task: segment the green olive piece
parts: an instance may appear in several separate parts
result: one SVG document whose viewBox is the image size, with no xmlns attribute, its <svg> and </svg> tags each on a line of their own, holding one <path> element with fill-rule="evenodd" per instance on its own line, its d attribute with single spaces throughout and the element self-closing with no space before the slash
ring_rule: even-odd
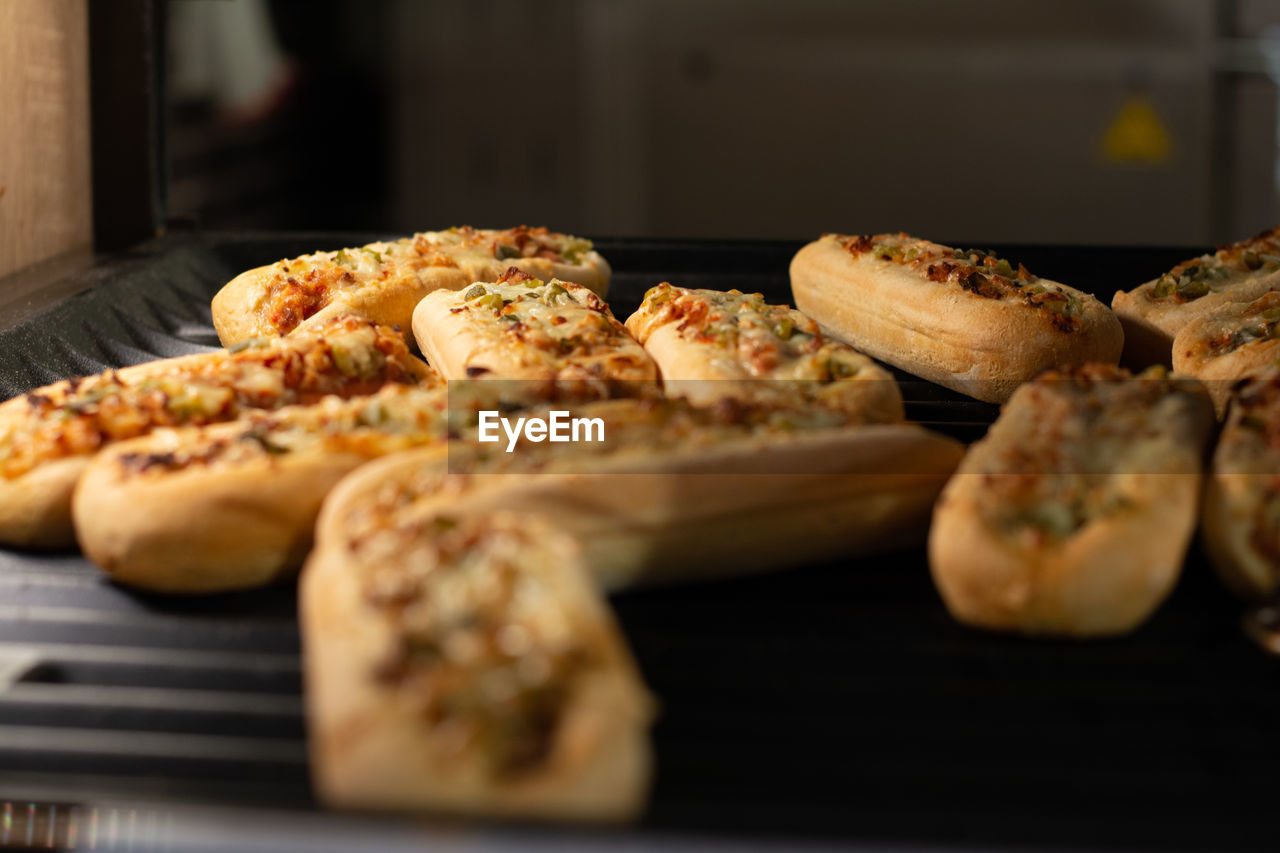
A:
<svg viewBox="0 0 1280 853">
<path fill-rule="evenodd" d="M 522 256 L 520 250 L 514 247 L 503 245 L 499 245 L 494 252 L 497 259 L 505 259 L 518 258 Z"/>
<path fill-rule="evenodd" d="M 1000 259 L 996 265 L 996 272 L 1001 275 L 1010 278 L 1015 278 L 1015 273 L 1009 261 L 1005 259 Z"/>
<path fill-rule="evenodd" d="M 1273 307 L 1262 311 L 1259 315 L 1262 320 L 1269 322 L 1274 322 L 1280 319 L 1280 307 Z"/>
<path fill-rule="evenodd" d="M 778 337 L 783 340 L 790 340 L 793 330 L 793 322 L 790 317 L 783 317 L 779 322 L 775 331 Z"/>
<path fill-rule="evenodd" d="M 481 284 L 475 284 L 462 294 L 462 299 L 465 301 L 469 301 L 477 297 L 485 295 L 487 292 L 486 288 Z"/>
</svg>

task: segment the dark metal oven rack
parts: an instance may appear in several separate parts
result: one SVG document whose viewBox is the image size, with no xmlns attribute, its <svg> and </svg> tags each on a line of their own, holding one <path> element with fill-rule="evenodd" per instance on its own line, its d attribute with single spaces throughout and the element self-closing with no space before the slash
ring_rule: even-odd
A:
<svg viewBox="0 0 1280 853">
<path fill-rule="evenodd" d="M 614 598 L 621 622 L 663 710 L 654 733 L 659 767 L 651 807 L 638 828 L 585 836 L 541 829 L 539 843 L 624 846 L 736 839 L 791 848 L 798 842 L 1202 848 L 1274 847 L 1274 782 L 1280 759 L 1280 668 L 1245 640 L 1238 628 L 1239 608 L 1217 585 L 1194 550 L 1180 588 L 1149 624 L 1126 639 L 1090 643 L 1040 642 L 978 634 L 952 624 L 932 588 L 922 549 L 747 578 L 625 593 Z M 0 800 L 71 804 L 123 800 L 166 808 L 232 806 L 236 822 L 267 809 L 293 839 L 314 838 L 320 816 L 309 794 L 294 593 L 289 585 L 243 594 L 183 599 L 139 595 L 108 583 L 77 554 L 0 551 Z M 70 375 L 216 347 L 207 304 L 217 287 L 244 268 L 323 247 L 364 243 L 366 235 L 188 234 L 158 240 L 77 274 L 87 289 L 15 324 L 0 316 L 0 398 Z M 623 317 L 656 282 L 761 292 L 789 302 L 787 263 L 797 244 L 614 240 L 600 244 L 615 270 L 612 306 Z M 1105 299 L 1187 256 L 1182 250 L 1009 248 L 1037 273 L 1093 290 Z M 911 418 L 967 440 L 979 437 L 997 410 L 899 373 Z M 393 820 L 359 823 L 363 849 L 391 848 Z M 490 849 L 522 849 L 530 836 L 472 828 Z"/>
</svg>

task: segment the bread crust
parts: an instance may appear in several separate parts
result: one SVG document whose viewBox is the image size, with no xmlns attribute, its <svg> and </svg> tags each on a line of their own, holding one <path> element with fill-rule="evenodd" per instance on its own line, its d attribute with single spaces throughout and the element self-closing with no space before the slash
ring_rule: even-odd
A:
<svg viewBox="0 0 1280 853">
<path fill-rule="evenodd" d="M 1237 595 L 1256 602 L 1273 601 L 1280 584 L 1280 367 L 1268 366 L 1243 382 L 1228 406 L 1225 423 L 1214 453 L 1206 490 L 1202 518 L 1204 547 L 1216 572 Z"/>
<path fill-rule="evenodd" d="M 646 384 L 657 383 L 657 366 L 598 296 L 588 289 L 569 282 L 539 279 L 510 271 L 493 284 L 477 282 L 461 292 L 437 292 L 423 299 L 413 313 L 413 332 L 428 361 L 449 380 L 498 379 L 580 384 L 592 382 Z"/>
<path fill-rule="evenodd" d="M 974 445 L 937 503 L 929 536 L 929 561 L 934 584 L 955 619 L 974 627 L 1039 635 L 1090 637 L 1127 633 L 1142 623 L 1167 596 L 1176 583 L 1197 516 L 1203 450 L 1213 419 L 1204 390 L 1183 385 L 1137 389 L 1121 374 L 1088 375 L 1086 369 L 1036 381 L 1017 391 L 986 438 Z M 1031 519 L 1053 521 L 1065 512 L 1083 514 L 1057 531 Z M 1121 414 L 1129 416 L 1112 429 L 1105 423 Z M 1095 406 L 1102 406 L 1101 421 L 1090 421 Z M 1081 383 L 1072 387 L 1052 387 L 1048 382 Z M 1076 497 L 1093 502 L 1073 509 Z"/>
<path fill-rule="evenodd" d="M 122 479 L 118 462 L 120 454 L 151 452 L 156 442 L 146 439 L 121 444 L 99 456 L 87 469 L 75 490 L 73 507 L 77 538 L 87 558 L 121 584 L 154 592 L 188 594 L 216 593 L 262 586 L 293 575 L 309 552 L 315 518 L 325 495 L 340 479 L 367 459 L 359 455 L 315 452 L 256 460 L 228 468 L 217 467 L 188 469 L 157 477 Z"/>
<path fill-rule="evenodd" d="M 293 575 L 310 548 L 316 517 L 325 495 L 341 478 L 371 458 L 416 446 L 444 442 L 448 433 L 447 390 L 391 386 L 376 395 L 343 400 L 331 398 L 313 406 L 295 407 L 211 427 L 162 431 L 106 449 L 89 463 L 75 491 L 72 508 L 77 538 L 85 555 L 114 579 L 129 586 L 165 593 L 208 593 L 256 587 Z"/>
<path fill-rule="evenodd" d="M 1129 291 L 1120 291 L 1114 296 L 1111 304 L 1124 329 L 1124 364 L 1134 370 L 1154 364 L 1168 366 L 1173 364 L 1174 338 L 1186 326 L 1234 302 L 1250 302 L 1280 283 L 1280 228 L 1273 228 L 1246 240 L 1222 247 L 1215 252 L 1182 262 L 1168 272 Z"/>
<path fill-rule="evenodd" d="M 1275 363 L 1280 356 L 1280 291 L 1270 290 L 1253 300 L 1229 302 L 1186 323 L 1174 338 L 1172 346 L 1174 371 L 1196 377 L 1206 384 L 1219 418 L 1223 416 L 1234 385 L 1251 373 Z"/>
<path fill-rule="evenodd" d="M 476 281 L 492 282 L 512 267 L 547 280 L 558 278 L 578 283 L 602 296 L 607 293 L 611 270 L 606 260 L 593 249 L 579 249 L 572 263 L 549 249 L 532 256 L 495 257 L 495 247 L 590 246 L 589 242 L 537 228 L 522 227 L 497 231 L 462 227 L 443 232 L 424 232 L 396 242 L 377 242 L 361 248 L 317 253 L 245 271 L 226 284 L 213 298 L 211 308 L 213 324 L 225 347 L 253 337 L 274 337 L 319 325 L 340 314 L 351 312 L 379 323 L 409 329 L 416 304 L 435 290 L 458 290 Z"/>
<path fill-rule="evenodd" d="M 851 420 L 875 423 L 900 422 L 904 417 L 904 406 L 898 386 L 889 372 L 849 346 L 826 338 L 813 320 L 787 305 L 767 305 L 760 294 L 686 289 L 663 283 L 649 290 L 639 309 L 626 320 L 626 326 L 657 364 L 667 393 L 688 399 L 696 405 L 713 405 L 724 399 L 797 406 L 817 406 L 850 414 Z"/>
<path fill-rule="evenodd" d="M 0 544 L 49 548 L 72 547 L 76 541 L 71 515 L 73 490 L 90 457 L 105 446 L 167 426 L 226 422 L 248 412 L 315 400 L 326 394 L 364 395 L 387 383 L 439 382 L 435 372 L 410 354 L 399 333 L 347 316 L 286 342 L 265 342 L 234 352 L 202 353 L 160 360 L 55 383 L 0 403 Z M 339 359 L 339 349 L 351 363 Z"/>
<path fill-rule="evenodd" d="M 485 514 L 509 507 L 548 516 L 582 543 L 592 571 L 607 590 L 764 571 L 808 562 L 881 552 L 922 542 L 931 505 L 964 451 L 960 443 L 912 425 L 871 425 L 852 428 L 805 430 L 790 434 L 718 436 L 712 441 L 656 452 L 640 447 L 593 458 L 546 464 L 489 462 L 452 447 L 447 465 L 454 478 L 435 498 L 441 506 Z"/>
<path fill-rule="evenodd" d="M 412 681 L 391 684 L 382 676 L 388 652 L 401 642 L 394 621 L 371 606 L 368 571 L 362 571 L 345 522 L 414 469 L 389 457 L 362 468 L 346 480 L 326 502 L 320 540 L 304 571 L 300 593 L 313 780 L 319 799 L 332 806 L 376 810 L 425 810 L 489 816 L 588 821 L 631 820 L 642 810 L 651 775 L 652 759 L 646 733 L 653 707 L 616 626 L 586 573 L 580 552 L 571 538 L 540 520 L 504 513 L 484 517 L 480 524 L 520 531 L 528 543 L 520 552 L 523 570 L 550 590 L 569 638 L 589 645 L 597 663 L 574 680 L 545 756 L 531 769 L 513 777 L 487 772 L 482 751 L 473 743 L 452 755 L 441 748 L 444 731 L 432 728 L 412 699 Z M 462 526 L 475 521 L 453 513 Z"/>
<path fill-rule="evenodd" d="M 913 247 L 926 254 L 949 258 L 954 250 L 901 235 L 879 235 L 873 238 L 850 238 L 828 234 L 802 248 L 791 262 L 791 279 L 795 305 L 829 333 L 871 356 L 933 382 L 989 402 L 1004 402 L 1017 386 L 1049 367 L 1093 362 L 1116 363 L 1124 343 L 1121 328 L 1115 316 L 1092 296 L 1064 285 L 1016 273 L 997 278 L 992 268 L 962 260 L 956 273 L 966 280 L 975 271 L 1004 286 L 1006 296 L 987 296 L 951 280 L 938 281 L 898 259 L 885 259 L 877 254 L 882 243 Z M 1062 296 L 1062 302 L 1075 306 L 1070 328 L 1051 312 L 1022 300 L 1021 280 Z M 935 268 L 952 262 L 941 260 Z"/>
</svg>

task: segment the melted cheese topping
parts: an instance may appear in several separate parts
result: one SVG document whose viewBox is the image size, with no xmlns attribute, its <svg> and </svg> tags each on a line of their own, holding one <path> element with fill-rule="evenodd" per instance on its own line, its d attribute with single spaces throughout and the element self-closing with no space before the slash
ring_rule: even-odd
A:
<svg viewBox="0 0 1280 853">
<path fill-rule="evenodd" d="M 492 281 L 516 259 L 537 258 L 578 266 L 593 247 L 589 240 L 522 225 L 505 231 L 459 227 L 440 232 L 424 232 L 394 242 L 375 242 L 359 248 L 315 253 L 281 261 L 274 265 L 258 312 L 282 336 L 315 314 L 345 292 L 405 276 L 434 267 L 460 268 L 470 280 Z"/>
<path fill-rule="evenodd" d="M 897 265 L 928 281 L 953 284 L 976 297 L 1021 304 L 1038 310 L 1060 331 L 1069 332 L 1079 328 L 1082 305 L 1078 296 L 1059 285 L 1034 276 L 1021 264 L 1016 265 L 983 250 L 954 248 L 913 237 L 905 233 L 870 235 L 823 235 L 833 237 L 855 258 L 869 257 L 881 263 Z"/>
<path fill-rule="evenodd" d="M 268 458 L 277 459 L 304 452 L 354 455 L 371 458 L 446 440 L 449 433 L 448 390 L 391 384 L 374 395 L 349 398 L 326 397 L 317 404 L 249 414 L 233 423 L 203 430 L 163 430 L 155 433 L 147 450 L 120 455 L 119 462 L 125 476 L 177 471 L 212 465 L 233 466 Z"/>
<path fill-rule="evenodd" d="M 1017 541 L 1032 547 L 1067 538 L 1093 521 L 1119 514 L 1134 505 L 1129 474 L 1168 470 L 1169 437 L 1179 438 L 1179 426 L 1188 423 L 1189 412 L 1206 404 L 1199 384 L 1171 378 L 1162 367 L 1153 367 L 1136 376 L 1114 366 L 1092 365 L 1046 373 L 1024 388 L 1002 412 L 978 455 L 962 471 L 983 475 L 984 499 L 979 507 L 987 523 Z"/>
<path fill-rule="evenodd" d="M 1232 304 L 1217 310 L 1202 321 L 1199 334 L 1193 344 L 1192 354 L 1200 354 L 1209 359 L 1221 357 L 1244 347 L 1259 347 L 1280 337 L 1280 291 L 1272 291 L 1249 303 Z"/>
<path fill-rule="evenodd" d="M 1211 293 L 1222 292 L 1280 271 L 1280 226 L 1245 240 L 1222 247 L 1212 254 L 1207 254 L 1182 262 L 1153 282 L 1138 288 L 1150 301 L 1180 304 L 1193 301 Z"/>
<path fill-rule="evenodd" d="M 370 676 L 397 691 L 397 698 L 416 707 L 442 759 L 477 753 L 492 778 L 502 782 L 539 769 L 552 752 L 560 723 L 582 677 L 608 662 L 608 638 L 567 606 L 556 571 L 548 571 L 547 541 L 554 533 L 513 515 L 462 518 L 424 513 L 419 498 L 431 496 L 410 483 L 377 492 L 348 519 L 350 550 L 364 581 L 366 603 L 394 625 L 396 642 Z"/>
<path fill-rule="evenodd" d="M 598 296 L 583 286 L 557 280 L 548 283 L 512 268 L 493 284 L 477 283 L 455 295 L 451 302 L 445 303 L 450 314 L 462 324 L 463 333 L 477 342 L 464 367 L 470 378 L 532 378 L 565 381 L 588 380 L 647 382 L 656 379 L 656 369 L 648 355 Z"/>
<path fill-rule="evenodd" d="M 113 370 L 93 376 L 65 381 L 36 390 L 6 405 L 0 420 L 0 475 L 13 479 L 50 460 L 92 453 L 109 443 L 139 436 L 161 427 L 206 424 L 231 420 L 252 409 L 269 409 L 315 401 L 329 394 L 344 396 L 371 393 L 387 382 L 414 383 L 417 370 L 400 333 L 351 317 L 342 317 L 316 330 L 315 334 L 292 339 L 254 339 L 227 351 L 173 361 L 171 369 L 138 376 Z"/>
<path fill-rule="evenodd" d="M 827 339 L 813 320 L 791 306 L 767 304 L 761 294 L 745 294 L 739 291 L 691 290 L 663 283 L 649 290 L 637 312 L 627 321 L 627 327 L 645 344 L 659 328 L 672 327 L 682 342 L 698 348 L 705 362 L 696 379 L 710 382 L 691 387 L 677 365 L 662 364 L 663 376 L 673 390 L 700 401 L 725 396 L 803 408 L 816 405 L 872 420 L 901 420 L 901 401 L 892 376 L 866 356 L 842 343 Z M 863 380 L 858 385 L 842 380 Z"/>
</svg>

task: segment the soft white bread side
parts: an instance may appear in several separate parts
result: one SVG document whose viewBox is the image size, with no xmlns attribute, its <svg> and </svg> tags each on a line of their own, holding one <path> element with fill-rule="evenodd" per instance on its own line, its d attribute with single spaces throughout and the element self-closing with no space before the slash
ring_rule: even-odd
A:
<svg viewBox="0 0 1280 853">
<path fill-rule="evenodd" d="M 1123 358 L 1126 366 L 1136 370 L 1153 364 L 1167 366 L 1171 364 L 1175 337 L 1187 325 L 1233 302 L 1252 301 L 1280 283 L 1280 228 L 1273 228 L 1246 240 L 1222 247 L 1215 252 L 1182 262 L 1166 273 L 1129 291 L 1120 291 L 1113 297 L 1112 307 L 1122 323 L 1125 339 Z"/>
<path fill-rule="evenodd" d="M 856 421 L 893 423 L 904 419 L 904 403 L 892 374 L 849 346 L 825 337 L 814 321 L 789 305 L 767 305 L 760 294 L 688 289 L 663 283 L 649 290 L 637 311 L 626 322 L 626 326 L 657 363 L 667 393 L 706 407 L 725 399 L 799 407 L 816 406 L 849 414 Z"/>
<path fill-rule="evenodd" d="M 487 816 L 594 821 L 630 820 L 642 810 L 653 764 L 646 734 L 653 706 L 614 621 L 591 580 L 575 540 L 542 520 L 508 512 L 474 516 L 420 510 L 413 479 L 421 474 L 423 453 L 409 453 L 419 461 L 389 457 L 358 470 L 329 497 L 320 526 L 320 540 L 304 571 L 300 593 L 313 780 L 319 798 L 330 806 L 359 809 L 433 811 Z"/>
<path fill-rule="evenodd" d="M 325 323 L 335 315 L 352 313 L 380 323 L 409 329 L 414 307 L 425 296 L 439 289 L 457 290 L 477 281 L 492 282 L 512 267 L 544 279 L 559 278 L 581 284 L 602 296 L 607 292 L 611 271 L 608 264 L 587 240 L 522 226 L 501 231 L 462 227 L 440 232 L 425 232 L 393 242 L 377 242 L 355 249 L 319 252 L 249 270 L 229 281 L 215 296 L 211 305 L 212 319 L 221 341 L 228 346 L 251 337 L 273 337 Z"/>
<path fill-rule="evenodd" d="M 903 234 L 850 237 L 828 234 L 802 248 L 791 262 L 791 279 L 795 305 L 831 335 L 878 359 L 921 377 L 985 401 L 1003 402 L 1017 386 L 1049 367 L 1097 362 L 1116 363 L 1124 343 L 1117 318 L 1094 297 L 1068 286 L 1031 276 L 1024 268 L 976 251 L 963 252 Z"/>
<path fill-rule="evenodd" d="M 1273 364 L 1280 356 L 1280 291 L 1271 290 L 1251 301 L 1231 302 L 1187 322 L 1173 340 L 1173 364 L 1175 371 L 1196 377 L 1205 383 L 1220 418 L 1224 415 L 1233 386 L 1240 380 L 1257 370 Z"/>
<path fill-rule="evenodd" d="M 1211 562 L 1221 579 L 1240 596 L 1257 601 L 1271 601 L 1280 587 L 1280 367 L 1271 366 L 1259 371 L 1242 384 L 1232 400 L 1214 455 L 1205 495 L 1203 518 L 1203 541 Z"/>
<path fill-rule="evenodd" d="M 1085 637 L 1125 633 L 1142 624 L 1174 587 L 1197 519 L 1203 449 L 1214 421 L 1208 397 L 1196 382 L 1166 379 L 1161 369 L 1136 378 L 1114 368 L 1087 367 L 1044 376 L 1017 391 L 985 438 L 973 446 L 937 504 L 929 537 L 929 559 L 934 582 L 952 616 L 965 624 L 994 630 Z"/>
</svg>

